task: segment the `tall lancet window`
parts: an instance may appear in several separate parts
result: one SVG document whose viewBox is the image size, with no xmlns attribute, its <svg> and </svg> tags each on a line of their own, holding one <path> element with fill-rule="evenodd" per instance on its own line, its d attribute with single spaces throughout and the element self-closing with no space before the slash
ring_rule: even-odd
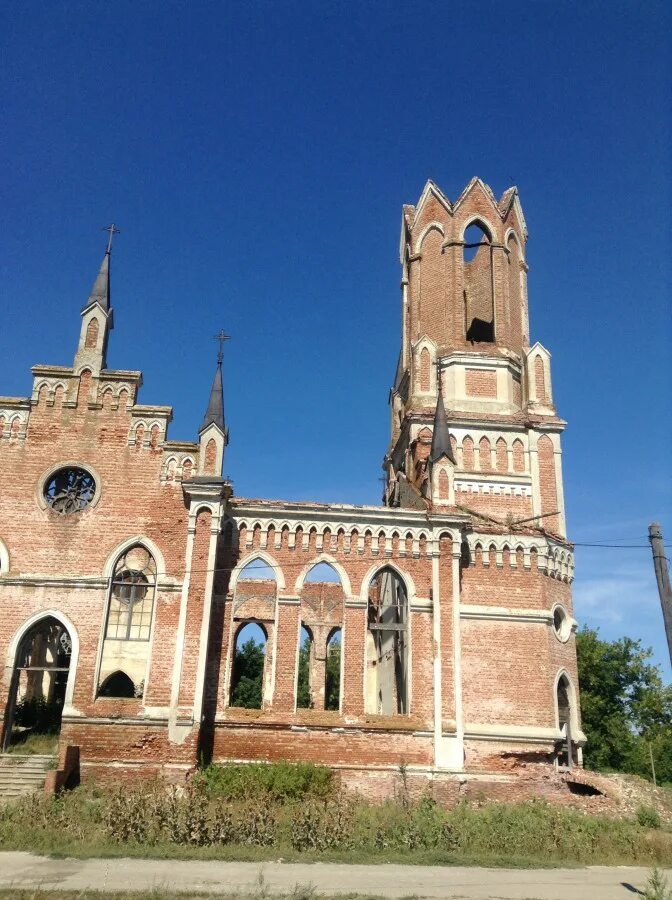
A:
<svg viewBox="0 0 672 900">
<path fill-rule="evenodd" d="M 391 715 L 408 714 L 408 601 L 404 583 L 394 569 L 384 568 L 375 575 L 370 584 L 368 595 L 368 624 L 366 650 L 366 712 L 374 714 Z"/>
<path fill-rule="evenodd" d="M 115 564 L 109 585 L 108 604 L 98 682 L 98 696 L 124 698 L 142 698 L 144 690 L 155 601 L 157 574 L 156 562 L 151 553 L 141 544 L 135 544 L 120 555 Z"/>
<path fill-rule="evenodd" d="M 492 240 L 484 225 L 479 222 L 474 222 L 465 229 L 464 238 L 463 261 L 463 291 L 466 340 L 472 342 L 494 343 L 495 339 Z"/>
</svg>

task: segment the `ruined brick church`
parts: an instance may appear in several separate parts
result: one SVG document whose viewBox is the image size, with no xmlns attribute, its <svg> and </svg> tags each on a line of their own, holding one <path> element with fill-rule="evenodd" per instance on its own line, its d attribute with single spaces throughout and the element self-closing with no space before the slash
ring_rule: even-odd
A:
<svg viewBox="0 0 672 900">
<path fill-rule="evenodd" d="M 391 437 L 383 462 L 385 485 L 381 506 L 363 506 L 239 498 L 222 472 L 229 431 L 225 423 L 221 354 L 201 428 L 194 442 L 168 438 L 171 408 L 140 403 L 141 372 L 107 369 L 106 353 L 113 324 L 110 287 L 111 242 L 81 316 L 80 337 L 72 366 L 35 365 L 29 398 L 0 397 L 0 653 L 4 661 L 0 690 L 3 748 L 30 731 L 29 708 L 60 721 L 60 748 L 78 748 L 81 777 L 162 773 L 181 779 L 201 760 L 306 760 L 331 765 L 348 785 L 384 796 L 401 772 L 419 784 L 443 785 L 447 795 L 476 787 L 504 795 L 535 773 L 545 778 L 580 763 L 582 746 L 572 605 L 573 551 L 566 538 L 560 437 L 565 425 L 553 405 L 550 352 L 529 339 L 525 219 L 515 187 L 497 198 L 475 177 L 454 203 L 430 180 L 416 205 L 403 207 L 401 226 L 401 347 L 390 397 Z M 237 663 L 242 633 L 253 622 L 263 639 L 257 703 L 240 705 Z M 299 700 L 300 646 L 308 647 L 308 702 Z M 340 664 L 328 666 L 335 647 L 340 648 Z M 334 578 L 314 578 L 327 564 Z"/>
</svg>

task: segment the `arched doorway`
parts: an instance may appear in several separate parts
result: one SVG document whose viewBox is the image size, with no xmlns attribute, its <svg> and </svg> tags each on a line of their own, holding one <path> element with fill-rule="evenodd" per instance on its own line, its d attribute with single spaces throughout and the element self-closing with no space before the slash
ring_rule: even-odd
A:
<svg viewBox="0 0 672 900">
<path fill-rule="evenodd" d="M 20 641 L 15 659 L 6 709 L 2 749 L 25 743 L 32 735 L 57 735 L 60 728 L 72 653 L 72 639 L 66 627 L 53 616 L 45 616 L 29 628 Z"/>
</svg>

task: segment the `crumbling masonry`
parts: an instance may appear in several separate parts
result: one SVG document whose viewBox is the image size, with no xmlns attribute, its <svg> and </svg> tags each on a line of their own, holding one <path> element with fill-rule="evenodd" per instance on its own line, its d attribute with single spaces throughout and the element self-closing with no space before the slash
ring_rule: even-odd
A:
<svg viewBox="0 0 672 900">
<path fill-rule="evenodd" d="M 501 796 L 515 796 L 533 768 L 539 786 L 559 769 L 582 761 L 571 589 L 574 553 L 566 538 L 560 440 L 565 423 L 555 414 L 549 351 L 529 341 L 525 220 L 515 187 L 499 200 L 476 178 L 454 204 L 430 181 L 416 206 L 403 206 L 400 248 L 402 331 L 398 366 L 390 394 L 391 439 L 384 461 L 386 484 L 380 507 L 237 498 L 222 473 L 226 441 L 220 359 L 206 415 L 195 443 L 168 439 L 171 408 L 140 404 L 141 372 L 107 369 L 105 352 L 112 327 L 109 245 L 91 295 L 81 312 L 81 336 L 72 367 L 36 365 L 30 398 L 0 398 L 0 458 L 4 475 L 0 511 L 0 651 L 5 667 L 0 686 L 4 745 L 18 734 L 17 712 L 32 701 L 54 708 L 62 718 L 60 745 L 80 748 L 81 775 L 129 776 L 162 770 L 169 778 L 181 778 L 200 760 L 309 760 L 335 767 L 345 782 L 378 797 L 390 793 L 400 770 L 417 784 L 442 785 L 447 796 L 472 784 Z M 237 707 L 235 656 L 241 632 L 251 622 L 265 643 L 258 708 Z M 297 705 L 300 635 L 309 639 L 309 704 Z M 310 576 L 318 562 L 331 566 L 332 581 Z M 340 675 L 328 657 L 340 643 Z"/>
</svg>

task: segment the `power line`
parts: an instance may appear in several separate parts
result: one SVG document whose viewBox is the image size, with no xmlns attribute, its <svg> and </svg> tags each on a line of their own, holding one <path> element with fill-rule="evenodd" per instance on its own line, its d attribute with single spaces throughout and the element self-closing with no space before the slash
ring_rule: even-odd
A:
<svg viewBox="0 0 672 900">
<path fill-rule="evenodd" d="M 574 547 L 590 547 L 595 548 L 618 549 L 642 549 L 640 548 L 648 549 L 647 545 L 633 544 L 618 544 L 596 543 L 572 542 Z"/>
</svg>

